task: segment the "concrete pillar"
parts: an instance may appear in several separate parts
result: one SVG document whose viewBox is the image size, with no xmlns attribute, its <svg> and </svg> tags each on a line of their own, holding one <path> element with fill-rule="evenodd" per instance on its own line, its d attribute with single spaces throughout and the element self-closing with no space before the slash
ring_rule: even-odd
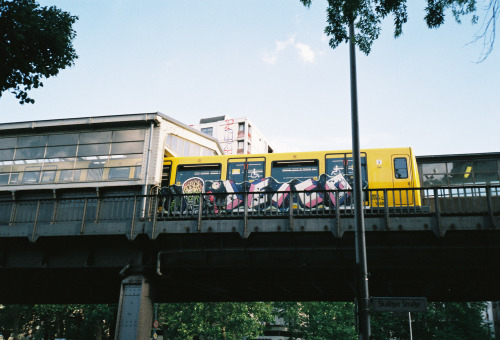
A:
<svg viewBox="0 0 500 340">
<path fill-rule="evenodd" d="M 151 329 L 153 321 L 153 303 L 150 294 L 150 285 L 143 274 L 139 274 L 129 276 L 122 281 L 120 298 L 116 325 L 115 340 L 139 340 L 150 339 L 151 335 Z"/>
</svg>

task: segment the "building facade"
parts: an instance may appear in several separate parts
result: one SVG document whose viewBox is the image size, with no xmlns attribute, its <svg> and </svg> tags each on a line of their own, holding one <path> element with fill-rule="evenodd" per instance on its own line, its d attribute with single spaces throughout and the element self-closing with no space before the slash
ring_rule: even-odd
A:
<svg viewBox="0 0 500 340">
<path fill-rule="evenodd" d="M 201 119 L 198 125 L 192 125 L 192 127 L 204 133 L 217 139 L 221 145 L 225 154 L 229 155 L 240 154 L 249 154 L 272 153 L 273 149 L 269 145 L 268 141 L 256 127 L 247 117 L 239 118 L 232 118 L 229 116 L 225 115 L 214 117 Z"/>
</svg>

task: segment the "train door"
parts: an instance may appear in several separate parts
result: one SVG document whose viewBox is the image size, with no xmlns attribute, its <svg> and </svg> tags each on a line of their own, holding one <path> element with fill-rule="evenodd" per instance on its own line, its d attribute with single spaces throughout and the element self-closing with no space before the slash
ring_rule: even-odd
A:
<svg viewBox="0 0 500 340">
<path fill-rule="evenodd" d="M 228 161 L 227 180 L 233 181 L 236 185 L 241 186 L 241 191 L 249 191 L 243 186 L 249 186 L 253 182 L 262 178 L 265 176 L 265 157 L 257 157 L 255 158 L 239 158 L 229 159 Z"/>
<path fill-rule="evenodd" d="M 414 193 L 411 189 L 412 185 L 412 173 L 413 173 L 411 168 L 412 164 L 408 155 L 400 154 L 390 156 L 392 159 L 392 164 L 393 186 L 394 190 L 393 197 L 389 197 L 389 204 L 397 206 L 405 206 L 414 204 Z"/>
</svg>

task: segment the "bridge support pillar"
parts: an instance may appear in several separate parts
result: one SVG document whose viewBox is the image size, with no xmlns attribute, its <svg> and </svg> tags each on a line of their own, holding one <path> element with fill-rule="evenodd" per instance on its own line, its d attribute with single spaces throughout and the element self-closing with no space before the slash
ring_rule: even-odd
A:
<svg viewBox="0 0 500 340">
<path fill-rule="evenodd" d="M 150 294 L 150 285 L 144 275 L 139 274 L 129 276 L 122 281 L 115 335 L 115 340 L 142 340 L 151 338 L 151 328 L 153 321 L 153 303 Z"/>
</svg>

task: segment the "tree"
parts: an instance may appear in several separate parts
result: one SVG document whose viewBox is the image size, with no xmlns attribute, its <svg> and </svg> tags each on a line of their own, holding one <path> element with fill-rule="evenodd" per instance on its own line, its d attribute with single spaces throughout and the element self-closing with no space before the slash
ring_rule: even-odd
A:
<svg viewBox="0 0 500 340">
<path fill-rule="evenodd" d="M 197 338 L 210 339 L 241 339 L 244 337 L 253 338 L 261 334 L 264 328 L 265 323 L 271 321 L 272 317 L 272 304 L 261 302 L 238 303 L 228 302 L 222 302 L 220 303 L 181 303 L 161 304 L 159 310 L 159 321 L 162 326 L 165 337 L 169 339 L 193 339 Z"/>
<path fill-rule="evenodd" d="M 356 339 L 357 335 L 355 327 L 355 321 L 354 317 L 355 309 L 354 304 L 350 302 L 275 302 L 275 311 L 284 321 L 295 338 L 315 340 L 326 339 Z"/>
<path fill-rule="evenodd" d="M 365 54 L 369 54 L 374 40 L 378 38 L 381 28 L 381 20 L 392 14 L 394 21 L 394 36 L 399 37 L 403 31 L 403 26 L 408 20 L 406 0 L 328 0 L 326 34 L 330 37 L 329 44 L 334 50 L 340 43 L 349 41 L 348 28 L 351 20 L 357 20 L 355 24 L 356 30 L 355 42 Z M 424 18 L 429 28 L 437 28 L 445 22 L 445 13 L 450 10 L 455 20 L 460 24 L 462 16 L 471 15 L 471 22 L 474 24 L 478 22 L 476 11 L 477 0 L 428 0 Z M 500 0 L 483 0 L 489 3 L 486 9 L 486 19 L 484 19 L 481 33 L 477 34 L 475 40 L 484 40 L 483 51 L 481 61 L 485 59 L 492 50 L 495 38 L 495 24 L 500 12 Z M 310 6 L 312 0 L 300 0 L 306 7 Z"/>
<path fill-rule="evenodd" d="M 77 57 L 72 42 L 76 35 L 72 27 L 78 18 L 53 6 L 49 7 L 40 7 L 35 0 L 0 0 L 0 61 L 0 98 L 3 92 L 10 90 L 22 104 L 35 102 L 27 95 L 29 90 L 43 86 L 42 80 L 58 74 L 59 70 L 74 65 L 74 61 Z"/>
<path fill-rule="evenodd" d="M 461 303 L 429 303 L 426 313 L 412 313 L 412 331 L 414 339 L 458 339 L 462 340 L 485 339 L 492 339 L 491 331 L 486 324 L 482 316 L 487 306 L 482 302 L 465 302 Z M 409 339 L 409 323 L 408 312 L 401 315 L 384 312 L 376 312 L 372 314 L 372 338 L 378 340 L 401 339 Z"/>
</svg>

